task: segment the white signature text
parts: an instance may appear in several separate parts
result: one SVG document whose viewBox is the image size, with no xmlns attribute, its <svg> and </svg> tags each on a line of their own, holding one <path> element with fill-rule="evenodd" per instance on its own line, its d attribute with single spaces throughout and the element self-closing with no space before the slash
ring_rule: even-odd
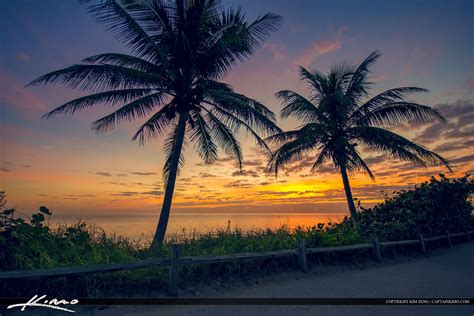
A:
<svg viewBox="0 0 474 316">
<path fill-rule="evenodd" d="M 54 298 L 50 300 L 46 299 L 46 295 L 41 296 L 35 295 L 26 303 L 13 304 L 8 306 L 7 309 L 11 309 L 17 307 L 21 307 L 21 311 L 25 311 L 26 307 L 42 307 L 54 309 L 59 310 L 66 312 L 75 313 L 75 311 L 57 305 L 74 305 L 80 302 L 76 299 L 72 299 L 70 302 L 64 299 L 60 300 Z"/>
</svg>

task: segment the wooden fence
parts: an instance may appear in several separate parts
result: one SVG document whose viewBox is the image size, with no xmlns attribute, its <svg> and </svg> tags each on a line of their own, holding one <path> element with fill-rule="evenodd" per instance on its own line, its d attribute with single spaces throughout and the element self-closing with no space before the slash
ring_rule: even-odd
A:
<svg viewBox="0 0 474 316">
<path fill-rule="evenodd" d="M 378 262 L 382 262 L 382 255 L 381 248 L 386 247 L 419 244 L 422 253 L 426 253 L 426 243 L 446 239 L 448 247 L 453 247 L 452 238 L 457 237 L 464 237 L 467 241 L 471 240 L 471 235 L 474 231 L 452 234 L 447 231 L 445 235 L 428 238 L 419 235 L 418 239 L 397 241 L 379 242 L 376 236 L 374 236 L 371 243 L 358 244 L 352 245 L 329 247 L 306 248 L 304 239 L 297 239 L 297 248 L 284 250 L 272 251 L 257 253 L 242 253 L 229 255 L 211 256 L 196 256 L 192 257 L 186 256 L 180 257 L 179 245 L 172 245 L 170 258 L 165 258 L 149 259 L 136 262 L 126 263 L 119 263 L 100 265 L 90 265 L 79 267 L 58 268 L 41 270 L 33 270 L 11 271 L 0 272 L 0 280 L 38 279 L 43 278 L 77 276 L 96 273 L 101 273 L 154 267 L 169 266 L 169 272 L 168 291 L 170 296 L 177 296 L 178 291 L 179 273 L 179 267 L 182 265 L 195 264 L 203 264 L 246 261 L 282 257 L 297 256 L 300 269 L 305 273 L 309 271 L 307 256 L 309 254 L 322 253 L 334 253 L 361 250 L 372 250 L 372 258 Z"/>
</svg>

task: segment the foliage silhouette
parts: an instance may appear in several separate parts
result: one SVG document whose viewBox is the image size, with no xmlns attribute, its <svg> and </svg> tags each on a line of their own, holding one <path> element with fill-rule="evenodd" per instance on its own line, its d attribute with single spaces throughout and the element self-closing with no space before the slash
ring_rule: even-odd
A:
<svg viewBox="0 0 474 316">
<path fill-rule="evenodd" d="M 433 177 L 429 180 L 408 189 L 399 191 L 385 196 L 385 200 L 371 208 L 365 208 L 361 206 L 360 219 L 360 228 L 367 235 L 377 234 L 382 240 L 392 240 L 415 239 L 420 233 L 425 236 L 435 236 L 444 235 L 446 231 L 455 232 L 471 231 L 474 227 L 472 196 L 474 189 L 474 179 L 469 175 L 460 178 L 450 179 L 442 174 L 437 178 Z"/>
<path fill-rule="evenodd" d="M 270 161 L 270 165 L 277 176 L 280 166 L 297 161 L 305 154 L 318 152 L 311 170 L 313 172 L 330 159 L 341 174 L 352 221 L 357 224 L 358 218 L 350 187 L 348 172 L 364 171 L 373 179 L 374 176 L 356 148 L 360 143 L 365 150 L 381 152 L 389 156 L 425 166 L 427 163 L 444 165 L 450 168 L 447 160 L 435 153 L 383 127 L 407 123 L 412 121 L 421 122 L 446 121 L 436 109 L 405 100 L 409 94 L 428 91 L 417 87 L 401 87 L 387 90 L 367 100 L 372 83 L 368 80 L 372 67 L 381 54 L 372 52 L 358 67 L 342 63 L 334 67 L 326 74 L 316 71 L 311 72 L 300 66 L 301 79 L 310 85 L 311 97 L 308 99 L 293 91 L 284 90 L 277 93 L 276 97 L 282 100 L 284 107 L 281 111 L 282 118 L 292 117 L 302 121 L 303 126 L 295 130 L 278 133 L 266 139 L 278 147 Z"/>
<path fill-rule="evenodd" d="M 246 22 L 245 15 L 240 9 L 222 10 L 219 0 L 178 0 L 172 1 L 150 0 L 103 0 L 96 4 L 89 4 L 89 10 L 98 21 L 115 33 L 116 37 L 130 48 L 132 55 L 109 53 L 92 56 L 83 60 L 83 64 L 75 65 L 42 76 L 29 84 L 34 85 L 60 82 L 68 87 L 95 91 L 96 93 L 67 102 L 46 114 L 46 118 L 61 114 L 69 114 L 101 104 L 121 105 L 116 111 L 92 123 L 93 129 L 99 132 L 110 130 L 123 121 L 148 118 L 132 138 L 142 144 L 148 140 L 166 134 L 164 149 L 166 158 L 163 170 L 165 193 L 160 218 L 154 238 L 153 248 L 163 243 L 169 217 L 177 174 L 184 162 L 183 151 L 187 139 L 193 142 L 195 149 L 204 162 L 209 164 L 217 160 L 218 144 L 226 154 L 234 158 L 241 168 L 243 158 L 240 144 L 236 137 L 238 130 L 243 129 L 253 136 L 259 145 L 268 149 L 260 134 L 267 136 L 282 130 L 276 127 L 274 113 L 257 101 L 234 91 L 232 87 L 219 81 L 229 72 L 232 66 L 250 56 L 271 33 L 279 28 L 281 17 L 271 13 L 260 16 L 252 23 Z"/>
</svg>

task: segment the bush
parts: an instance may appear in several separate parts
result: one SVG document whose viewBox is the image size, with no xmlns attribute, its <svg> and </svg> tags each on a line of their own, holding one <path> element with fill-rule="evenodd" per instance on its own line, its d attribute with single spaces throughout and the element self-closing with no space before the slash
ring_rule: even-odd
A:
<svg viewBox="0 0 474 316">
<path fill-rule="evenodd" d="M 103 230 L 98 227 L 88 225 L 81 221 L 69 226 L 60 226 L 55 230 L 44 224 L 46 214 L 50 217 L 51 213 L 47 207 L 41 206 L 38 213 L 33 214 L 29 222 L 22 218 L 15 218 L 15 209 L 7 209 L 0 213 L 0 262 L 0 270 L 14 270 L 48 268 L 66 266 L 73 266 L 100 263 L 108 263 L 122 261 L 129 261 L 144 257 L 147 252 L 134 242 L 119 236 L 107 236 Z"/>
<path fill-rule="evenodd" d="M 361 231 L 368 236 L 375 233 L 382 240 L 397 240 L 417 238 L 420 233 L 426 237 L 444 235 L 447 231 L 454 232 L 470 230 L 474 228 L 474 223 L 472 214 L 473 208 L 471 196 L 474 190 L 474 182 L 470 175 L 455 179 L 449 179 L 441 174 L 439 179 L 433 177 L 429 180 L 411 189 L 397 192 L 391 197 L 386 196 L 385 201 L 371 208 L 365 208 L 361 206 L 362 210 L 359 214 Z"/>
</svg>

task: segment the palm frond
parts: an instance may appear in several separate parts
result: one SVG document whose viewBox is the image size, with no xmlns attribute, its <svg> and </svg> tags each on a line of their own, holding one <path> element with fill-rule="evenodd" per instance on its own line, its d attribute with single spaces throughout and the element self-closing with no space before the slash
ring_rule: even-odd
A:
<svg viewBox="0 0 474 316">
<path fill-rule="evenodd" d="M 161 76 L 167 76 L 167 72 L 165 71 L 164 67 L 157 65 L 147 60 L 134 56 L 125 54 L 113 53 L 105 53 L 91 56 L 82 60 L 82 62 L 92 64 L 111 64 L 125 67 L 135 69 L 141 71 L 157 74 Z"/>
<path fill-rule="evenodd" d="M 212 112 L 207 112 L 207 119 L 208 121 L 215 139 L 222 148 L 227 155 L 237 160 L 239 166 L 239 170 L 242 170 L 243 157 L 241 147 L 239 142 L 235 136 L 234 131 L 229 128 L 220 121 Z"/>
<path fill-rule="evenodd" d="M 266 143 L 252 127 L 243 120 L 233 114 L 226 111 L 218 107 L 213 107 L 213 114 L 221 121 L 227 126 L 231 129 L 236 130 L 242 128 L 248 133 L 252 136 L 259 146 L 271 153 L 270 149 Z M 208 112 L 210 111 L 204 107 L 200 107 Z"/>
<path fill-rule="evenodd" d="M 428 163 L 432 165 L 444 165 L 451 171 L 449 163 L 446 159 L 435 153 L 397 134 L 382 128 L 367 126 L 357 126 L 349 129 L 348 133 L 353 136 L 350 138 L 359 140 L 370 150 L 382 151 L 390 155 L 395 158 L 415 163 L 424 166 Z"/>
<path fill-rule="evenodd" d="M 104 64 L 105 65 L 75 65 L 56 71 L 44 75 L 31 82 L 26 86 L 33 86 L 41 84 L 55 83 L 62 82 L 66 87 L 73 88 L 77 88 L 81 90 L 91 90 L 104 91 L 120 89 L 141 88 L 159 88 L 161 85 L 162 78 L 154 74 L 120 66 Z"/>
<path fill-rule="evenodd" d="M 318 71 L 311 72 L 304 68 L 305 67 L 300 67 L 300 77 L 302 81 L 307 82 L 310 86 L 313 93 L 312 101 L 316 101 L 323 95 L 329 94 L 329 84 L 327 79 L 325 75 Z"/>
<path fill-rule="evenodd" d="M 286 164 L 296 161 L 301 160 L 303 154 L 310 151 L 314 150 L 318 143 L 313 139 L 307 135 L 301 135 L 295 139 L 284 144 L 278 149 L 274 153 L 269 163 L 270 167 L 270 170 L 274 170 L 275 176 L 277 177 L 280 167 Z"/>
<path fill-rule="evenodd" d="M 347 123 L 348 119 L 353 112 L 355 107 L 356 107 L 353 101 L 350 99 L 341 91 L 337 91 L 323 96 L 319 102 L 318 109 L 328 118 L 324 121 L 329 125 L 338 126 L 343 126 Z"/>
<path fill-rule="evenodd" d="M 378 94 L 367 101 L 358 107 L 351 116 L 349 120 L 352 122 L 356 120 L 370 112 L 389 103 L 401 101 L 405 101 L 405 98 L 410 95 L 416 93 L 425 92 L 429 91 L 426 89 L 415 87 L 400 87 L 396 88 L 390 89 Z"/>
<path fill-rule="evenodd" d="M 226 74 L 235 63 L 244 60 L 249 57 L 272 32 L 277 30 L 281 23 L 281 17 L 271 13 L 266 14 L 257 18 L 254 22 L 249 25 L 245 21 L 245 16 L 240 9 L 236 10 L 229 9 L 218 15 L 213 27 L 210 30 L 209 36 L 201 49 L 201 53 L 197 57 L 197 66 L 200 72 L 214 78 L 219 78 Z"/>
<path fill-rule="evenodd" d="M 175 109 L 173 101 L 164 106 L 158 111 L 149 118 L 138 130 L 133 137 L 132 142 L 138 139 L 140 144 L 143 145 L 147 140 L 156 138 L 163 135 L 167 127 L 175 122 Z"/>
<path fill-rule="evenodd" d="M 378 51 L 374 51 L 358 66 L 353 75 L 351 80 L 348 85 L 345 93 L 349 98 L 353 100 L 357 100 L 367 95 L 370 83 L 367 77 L 370 72 L 372 67 L 380 56 L 381 55 Z"/>
<path fill-rule="evenodd" d="M 211 164 L 217 160 L 217 147 L 212 138 L 211 132 L 209 126 L 205 120 L 198 111 L 193 111 L 190 116 L 193 122 L 189 131 L 190 135 L 190 140 L 194 143 L 194 147 L 196 151 L 203 161 L 207 164 Z"/>
<path fill-rule="evenodd" d="M 446 119 L 442 116 L 438 110 L 428 106 L 410 102 L 392 102 L 379 107 L 354 120 L 350 124 L 362 126 L 364 125 L 377 126 L 393 126 L 403 124 L 409 122 L 414 122 L 427 123 L 438 122 L 447 123 Z"/>
<path fill-rule="evenodd" d="M 269 35 L 273 32 L 278 31 L 281 25 L 282 21 L 282 17 L 278 15 L 272 13 L 268 13 L 261 16 L 257 17 L 255 21 L 250 24 L 247 31 L 251 34 L 251 41 L 255 46 L 259 45 L 263 41 L 268 38 Z"/>
<path fill-rule="evenodd" d="M 105 132 L 115 127 L 115 125 L 119 123 L 124 120 L 132 121 L 138 118 L 142 118 L 149 114 L 152 110 L 159 106 L 163 101 L 165 97 L 165 94 L 161 92 L 157 92 L 133 101 L 123 106 L 117 110 L 110 114 L 92 123 L 92 128 L 97 132 Z"/>
<path fill-rule="evenodd" d="M 299 135 L 300 131 L 298 130 L 294 130 L 290 131 L 283 131 L 279 133 L 277 133 L 266 138 L 265 137 L 265 142 L 272 144 L 279 144 L 287 142 L 295 139 Z"/>
<path fill-rule="evenodd" d="M 58 107 L 44 115 L 43 118 L 49 118 L 56 115 L 61 114 L 73 114 L 78 111 L 91 107 L 98 104 L 107 104 L 114 105 L 118 103 L 126 103 L 136 99 L 150 94 L 156 91 L 152 89 L 126 89 L 124 90 L 116 90 L 99 93 L 86 96 L 75 99 L 68 102 Z"/>
<path fill-rule="evenodd" d="M 88 10 L 98 22 L 104 24 L 107 29 L 115 33 L 116 37 L 120 40 L 132 50 L 132 52 L 145 57 L 151 58 L 153 61 L 162 63 L 166 60 L 163 55 L 162 47 L 157 46 L 147 33 L 127 11 L 127 5 L 131 7 L 136 6 L 136 1 L 130 2 L 125 1 L 125 6 L 123 7 L 115 0 L 102 0 L 97 4 L 90 5 Z"/>
<path fill-rule="evenodd" d="M 356 171 L 365 171 L 374 182 L 375 178 L 372 172 L 359 153 L 355 148 L 354 146 L 350 146 L 346 149 L 346 153 L 347 161 L 346 166 L 347 170 L 355 172 Z"/>
<path fill-rule="evenodd" d="M 374 109 L 389 102 L 394 102 L 403 100 L 410 95 L 417 93 L 429 92 L 429 90 L 423 88 L 417 87 L 399 87 L 397 88 L 390 89 L 376 95 L 362 105 L 360 109 L 365 111 L 369 111 Z"/>
<path fill-rule="evenodd" d="M 329 73 L 327 77 L 328 81 L 328 85 L 333 93 L 340 91 L 345 91 L 350 83 L 354 73 L 354 66 L 348 64 L 344 62 L 337 65 L 332 66 Z"/>
<path fill-rule="evenodd" d="M 214 107 L 229 113 L 237 117 L 248 125 L 266 135 L 274 133 L 282 131 L 275 123 L 275 114 L 262 104 L 254 100 L 243 95 L 232 92 L 229 92 L 221 90 L 208 90 L 207 92 L 208 104 Z"/>
<path fill-rule="evenodd" d="M 279 167 L 287 163 L 295 161 L 296 159 L 300 159 L 302 154 L 307 151 L 310 151 L 328 142 L 330 138 L 330 134 L 328 132 L 327 126 L 317 123 L 308 123 L 296 131 L 284 132 L 274 135 L 269 138 L 269 141 L 274 143 L 285 142 L 280 148 L 275 151 L 275 153 L 270 162 L 271 169 L 275 169 L 275 174 L 277 174 Z M 329 156 L 332 151 L 328 151 Z M 328 148 L 325 145 L 326 151 Z M 313 166 L 312 171 L 316 166 Z"/>
<path fill-rule="evenodd" d="M 325 122 L 326 118 L 322 112 L 313 104 L 308 100 L 302 96 L 295 92 L 288 90 L 282 90 L 275 94 L 276 97 L 282 101 L 284 107 L 281 111 L 281 117 L 284 118 L 293 117 L 301 120 L 304 122 L 310 122 L 314 121 L 319 122 Z"/>
<path fill-rule="evenodd" d="M 320 167 L 327 161 L 331 158 L 331 153 L 330 149 L 326 146 L 323 146 L 320 151 L 318 156 L 313 165 L 311 168 L 311 172 L 314 172 Z"/>
<path fill-rule="evenodd" d="M 144 30 L 149 33 L 151 38 L 155 35 L 162 33 L 169 33 L 173 31 L 173 27 L 176 17 L 176 5 L 173 1 L 153 0 L 147 0 L 133 1 L 127 0 L 132 3 L 128 4 L 127 9 L 132 17 L 142 25 Z"/>
</svg>

